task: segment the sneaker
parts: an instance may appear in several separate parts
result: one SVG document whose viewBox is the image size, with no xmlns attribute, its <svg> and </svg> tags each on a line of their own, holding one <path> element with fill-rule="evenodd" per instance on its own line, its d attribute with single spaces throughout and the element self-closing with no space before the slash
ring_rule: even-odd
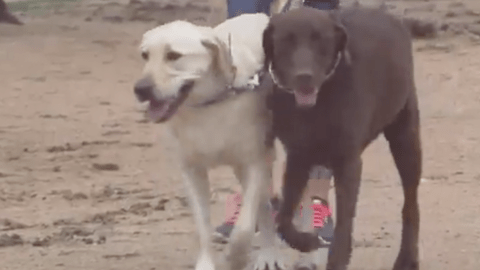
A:
<svg viewBox="0 0 480 270">
<path fill-rule="evenodd" d="M 241 206 L 241 202 L 242 198 L 240 193 L 236 193 L 230 200 L 227 200 L 226 215 L 225 222 L 217 227 L 216 228 L 213 234 L 213 242 L 220 244 L 224 244 L 228 243 L 229 238 L 240 213 Z M 272 198 L 270 202 L 273 212 L 274 217 L 278 212 L 280 204 L 280 200 L 277 198 Z M 256 232 L 258 232 L 258 228 L 256 228 Z"/>
<path fill-rule="evenodd" d="M 294 219 L 300 220 L 305 212 L 313 215 L 312 219 L 314 230 L 318 237 L 322 243 L 322 247 L 328 247 L 333 240 L 334 232 L 334 223 L 332 217 L 332 212 L 328 205 L 326 201 L 318 197 L 314 197 L 310 206 L 311 211 L 302 211 L 302 205 L 296 213 Z M 278 235 L 283 240 L 284 240 L 281 234 Z"/>
<path fill-rule="evenodd" d="M 313 223 L 314 229 L 324 246 L 329 246 L 333 240 L 334 230 L 334 223 L 332 217 L 332 213 L 326 201 L 318 197 L 313 197 L 311 206 L 310 206 L 313 211 Z M 213 242 L 221 244 L 225 244 L 228 243 L 229 238 L 240 213 L 242 197 L 240 193 L 236 193 L 231 199 L 227 201 L 226 214 L 225 222 L 217 227 L 216 228 L 213 234 Z M 271 202 L 274 217 L 278 213 L 281 201 L 277 198 L 272 198 Z M 301 215 L 301 211 L 297 211 L 297 215 Z M 283 240 L 282 236 L 278 234 L 279 238 Z"/>
<path fill-rule="evenodd" d="M 318 197 L 314 197 L 312 200 L 312 205 L 310 206 L 313 211 L 313 224 L 314 230 L 317 234 L 319 238 L 326 246 L 330 245 L 333 240 L 334 232 L 334 223 L 332 217 L 332 212 L 328 205 L 326 201 Z"/>
<path fill-rule="evenodd" d="M 213 242 L 221 244 L 225 244 L 228 243 L 228 240 L 236 222 L 240 213 L 242 198 L 242 193 L 237 193 L 228 199 L 227 198 L 226 206 L 225 217 L 225 222 L 216 228 L 213 234 Z"/>
</svg>

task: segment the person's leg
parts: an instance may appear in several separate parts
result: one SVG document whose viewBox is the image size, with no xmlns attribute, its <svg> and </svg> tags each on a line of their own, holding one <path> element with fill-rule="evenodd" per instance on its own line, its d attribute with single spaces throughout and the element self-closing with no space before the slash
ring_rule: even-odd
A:
<svg viewBox="0 0 480 270">
<path fill-rule="evenodd" d="M 227 0 L 227 6 L 228 18 L 232 18 L 241 14 L 248 13 L 262 13 L 269 14 L 270 5 L 274 0 Z"/>
<path fill-rule="evenodd" d="M 321 2 L 313 0 L 305 0 L 303 4 L 305 6 L 323 10 L 328 10 L 335 9 L 339 7 L 339 0 L 332 0 L 328 2 Z"/>
</svg>

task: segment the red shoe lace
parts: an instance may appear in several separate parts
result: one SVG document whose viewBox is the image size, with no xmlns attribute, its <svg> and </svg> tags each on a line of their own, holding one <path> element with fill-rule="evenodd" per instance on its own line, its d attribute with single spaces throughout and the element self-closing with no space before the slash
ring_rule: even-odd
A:
<svg viewBox="0 0 480 270">
<path fill-rule="evenodd" d="M 242 200 L 242 195 L 241 193 L 237 193 L 227 199 L 226 206 L 226 213 L 225 223 L 230 225 L 234 225 L 238 219 L 240 213 Z M 272 213 L 274 220 L 279 211 L 273 210 Z"/>
<path fill-rule="evenodd" d="M 241 206 L 242 200 L 242 195 L 241 193 L 237 193 L 227 199 L 226 206 L 226 213 L 225 223 L 231 225 L 235 224 L 237 220 L 240 213 Z"/>
<path fill-rule="evenodd" d="M 323 227 L 327 218 L 332 215 L 332 212 L 330 208 L 326 205 L 322 203 L 318 204 L 315 203 L 310 206 L 313 211 L 313 225 L 315 228 L 319 228 Z"/>
</svg>

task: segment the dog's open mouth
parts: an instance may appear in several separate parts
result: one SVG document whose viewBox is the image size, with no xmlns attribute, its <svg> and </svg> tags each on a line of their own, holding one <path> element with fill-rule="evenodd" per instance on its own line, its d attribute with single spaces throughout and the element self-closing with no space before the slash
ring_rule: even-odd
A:
<svg viewBox="0 0 480 270">
<path fill-rule="evenodd" d="M 146 115 L 149 120 L 155 123 L 160 123 L 164 122 L 168 120 L 176 113 L 178 109 L 186 99 L 191 91 L 193 87 L 194 83 L 189 81 L 188 83 L 184 84 L 177 95 L 174 97 L 170 97 L 162 99 L 152 99 L 148 101 L 148 107 L 146 111 Z"/>
<path fill-rule="evenodd" d="M 294 94 L 297 105 L 298 106 L 303 108 L 307 108 L 311 107 L 315 105 L 317 100 L 317 95 L 319 91 L 319 89 L 314 87 L 302 87 L 304 88 L 296 89 L 294 90 Z"/>
</svg>

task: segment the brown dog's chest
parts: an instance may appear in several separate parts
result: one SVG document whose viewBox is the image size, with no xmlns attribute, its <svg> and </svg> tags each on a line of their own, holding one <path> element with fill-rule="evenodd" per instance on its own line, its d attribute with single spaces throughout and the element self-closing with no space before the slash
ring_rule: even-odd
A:
<svg viewBox="0 0 480 270">
<path fill-rule="evenodd" d="M 271 100 L 273 113 L 273 131 L 275 135 L 282 143 L 289 152 L 289 149 L 302 154 L 305 158 L 312 159 L 312 162 L 326 164 L 330 163 L 331 159 L 340 156 L 344 156 L 355 151 L 359 151 L 362 145 L 362 138 L 366 136 L 363 133 L 364 127 L 368 125 L 362 111 L 357 109 L 352 105 L 347 111 L 342 104 L 334 104 L 328 100 L 321 101 L 313 109 L 301 110 L 296 108 L 294 99 L 288 94 L 283 93 L 278 95 L 273 95 Z"/>
</svg>

